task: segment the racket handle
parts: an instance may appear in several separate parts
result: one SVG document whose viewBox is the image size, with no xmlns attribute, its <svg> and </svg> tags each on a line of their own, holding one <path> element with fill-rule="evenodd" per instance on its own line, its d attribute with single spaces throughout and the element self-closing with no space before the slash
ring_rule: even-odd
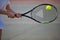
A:
<svg viewBox="0 0 60 40">
<path fill-rule="evenodd" d="M 21 16 L 25 16 L 25 14 L 21 14 Z"/>
<path fill-rule="evenodd" d="M 15 15 L 16 17 L 16 14 Z"/>
<path fill-rule="evenodd" d="M 21 16 L 25 16 L 25 14 L 21 14 Z M 16 14 L 15 15 L 16 17 Z"/>
<path fill-rule="evenodd" d="M 25 14 L 21 14 L 21 16 L 25 16 Z M 15 15 L 16 17 L 16 14 Z"/>
</svg>

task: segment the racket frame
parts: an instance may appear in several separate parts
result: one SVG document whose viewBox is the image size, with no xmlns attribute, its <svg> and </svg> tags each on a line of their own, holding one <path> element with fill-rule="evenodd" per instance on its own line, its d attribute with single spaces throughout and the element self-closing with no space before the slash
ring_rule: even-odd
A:
<svg viewBox="0 0 60 40">
<path fill-rule="evenodd" d="M 21 15 L 29 18 L 39 23 L 41 23 L 46 24 L 47 22 L 47 24 L 52 22 L 56 20 L 57 19 L 57 15 L 53 20 L 46 22 L 41 22 L 35 19 L 34 18 L 27 15 L 25 15 L 31 12 L 37 8 L 37 7 L 45 5 L 49 5 L 55 8 L 57 13 L 57 9 L 54 5 L 50 4 L 41 4 L 37 6 L 36 6 L 32 9 L 29 11 L 22 14 Z"/>
</svg>

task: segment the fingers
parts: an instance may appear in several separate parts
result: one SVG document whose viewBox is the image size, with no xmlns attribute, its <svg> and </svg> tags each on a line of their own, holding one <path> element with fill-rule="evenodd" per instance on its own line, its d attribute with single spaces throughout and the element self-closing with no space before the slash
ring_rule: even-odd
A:
<svg viewBox="0 0 60 40">
<path fill-rule="evenodd" d="M 17 18 L 21 18 L 22 17 L 20 13 L 16 13 L 18 14 L 15 14 L 16 19 Z"/>
<path fill-rule="evenodd" d="M 8 14 L 8 18 L 15 18 L 15 15 L 13 14 Z"/>
<path fill-rule="evenodd" d="M 20 13 L 16 13 L 10 12 L 7 14 L 8 18 L 21 18 L 22 17 Z"/>
<path fill-rule="evenodd" d="M 8 16 L 8 18 L 14 18 L 14 16 L 12 17 Z"/>
</svg>

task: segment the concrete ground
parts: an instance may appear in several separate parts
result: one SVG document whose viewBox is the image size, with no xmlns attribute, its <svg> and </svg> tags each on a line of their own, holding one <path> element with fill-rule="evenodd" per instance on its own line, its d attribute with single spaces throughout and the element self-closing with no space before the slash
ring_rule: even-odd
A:
<svg viewBox="0 0 60 40">
<path fill-rule="evenodd" d="M 57 20 L 50 24 L 45 24 L 47 25 L 41 24 L 39 24 L 32 20 L 28 18 L 25 18 L 25 17 L 17 19 L 18 18 L 12 19 L 8 18 L 7 16 L 3 15 L 3 17 L 5 21 L 6 26 L 4 30 L 3 29 L 3 33 L 2 40 L 60 40 L 60 13 L 59 15 L 60 12 L 57 14 L 59 14 Z M 14 5 L 15 7 L 12 8 L 17 12 L 19 12 L 23 13 L 33 8 L 35 6 L 31 5 L 22 5 L 18 6 Z M 58 10 L 60 11 L 60 6 L 57 6 Z M 18 9 L 18 7 L 19 7 L 19 8 Z"/>
</svg>

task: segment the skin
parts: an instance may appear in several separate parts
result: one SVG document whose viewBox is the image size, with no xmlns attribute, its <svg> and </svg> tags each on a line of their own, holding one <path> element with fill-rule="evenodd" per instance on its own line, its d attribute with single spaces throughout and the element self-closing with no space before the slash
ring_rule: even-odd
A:
<svg viewBox="0 0 60 40">
<path fill-rule="evenodd" d="M 10 7 L 9 3 L 6 7 L 6 10 L 8 11 L 4 11 L 0 10 L 0 14 L 6 15 L 10 18 L 18 18 L 22 17 L 20 13 L 15 13 Z M 0 40 L 1 40 L 2 33 L 2 29 L 0 29 Z M 16 14 L 16 17 L 15 15 Z"/>
</svg>

